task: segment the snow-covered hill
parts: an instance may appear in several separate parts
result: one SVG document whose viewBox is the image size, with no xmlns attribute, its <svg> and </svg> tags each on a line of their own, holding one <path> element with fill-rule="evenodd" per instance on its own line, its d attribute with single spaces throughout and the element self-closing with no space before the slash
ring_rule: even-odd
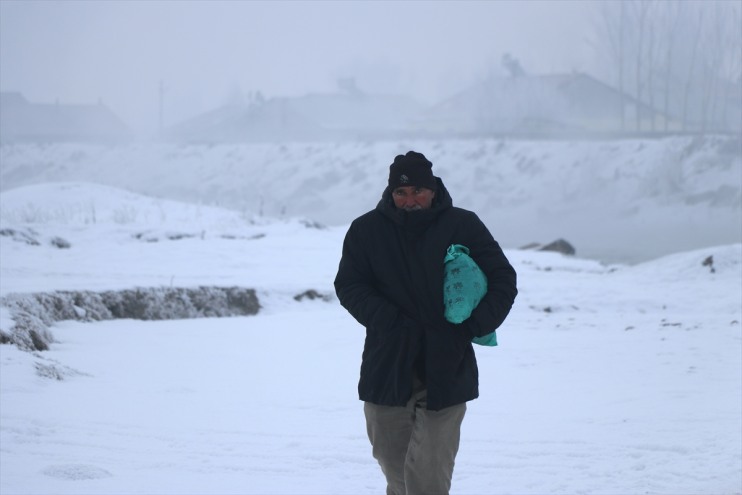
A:
<svg viewBox="0 0 742 495">
<path fill-rule="evenodd" d="M 343 225 L 375 205 L 385 185 L 388 167 L 395 155 L 413 149 L 423 152 L 434 162 L 434 172 L 443 178 L 457 205 L 477 211 L 503 245 L 512 248 L 532 242 L 546 242 L 563 237 L 576 246 L 579 255 L 608 261 L 635 262 L 694 248 L 742 241 L 742 142 L 739 138 L 706 136 L 669 138 L 653 140 L 573 141 L 458 140 L 216 145 L 173 145 L 143 144 L 113 147 L 66 144 L 44 145 L 8 145 L 0 147 L 0 183 L 5 194 L 20 186 L 58 181 L 85 181 L 108 185 L 156 197 L 210 206 L 225 206 L 250 217 L 306 217 L 328 225 Z"/>
<path fill-rule="evenodd" d="M 153 198 L 107 186 L 84 183 L 56 183 L 22 187 L 0 195 L 0 242 L 2 246 L 0 294 L 70 289 L 106 290 L 138 286 L 196 286 L 203 283 L 254 286 L 256 277 L 268 289 L 285 287 L 284 281 L 296 280 L 296 273 L 301 272 L 303 283 L 317 285 L 319 281 L 313 264 L 286 265 L 300 258 L 300 252 L 315 249 L 315 239 L 323 239 L 324 247 L 339 255 L 343 232 L 340 227 L 320 231 L 319 226 L 309 221 L 300 219 L 273 220 L 248 217 L 227 209 Z M 293 245 L 294 236 L 303 231 L 302 244 Z M 219 269 L 225 263 L 231 264 L 232 270 Z M 136 253 L 136 262 L 132 263 L 131 254 Z"/>
</svg>

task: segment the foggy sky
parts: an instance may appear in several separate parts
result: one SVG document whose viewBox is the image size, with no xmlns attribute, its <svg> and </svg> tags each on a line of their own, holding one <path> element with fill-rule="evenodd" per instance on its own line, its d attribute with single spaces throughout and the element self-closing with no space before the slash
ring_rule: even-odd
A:
<svg viewBox="0 0 742 495">
<path fill-rule="evenodd" d="M 239 92 L 261 91 L 266 98 L 335 91 L 338 77 L 354 77 L 360 89 L 368 92 L 406 94 L 428 103 L 439 101 L 494 73 L 501 73 L 501 56 L 508 52 L 519 60 L 527 72 L 536 73 L 591 70 L 594 62 L 588 39 L 594 13 L 593 1 L 368 2 L 146 1 L 70 1 L 0 0 L 0 91 L 21 91 L 28 100 L 38 103 L 105 103 L 134 130 L 146 134 L 158 128 L 158 88 L 161 80 L 165 86 L 164 121 L 166 126 L 217 107 Z"/>
</svg>

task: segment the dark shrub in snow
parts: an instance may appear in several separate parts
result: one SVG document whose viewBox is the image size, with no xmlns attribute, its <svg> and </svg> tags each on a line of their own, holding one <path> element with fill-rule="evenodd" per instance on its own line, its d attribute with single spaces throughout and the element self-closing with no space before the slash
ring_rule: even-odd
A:
<svg viewBox="0 0 742 495">
<path fill-rule="evenodd" d="M 47 350 L 53 338 L 47 327 L 58 321 L 66 320 L 93 321 L 123 318 L 145 320 L 184 319 L 190 318 L 240 316 L 257 314 L 260 308 L 255 290 L 237 287 L 163 288 L 138 288 L 98 293 L 87 291 L 59 291 L 50 293 L 12 294 L 0 299 L 0 304 L 10 309 L 15 325 L 7 332 L 0 332 L 0 343 L 13 343 L 25 350 Z"/>
<path fill-rule="evenodd" d="M 18 242 L 23 242 L 30 245 L 39 246 L 40 244 L 37 238 L 38 237 L 38 233 L 31 229 L 25 229 L 25 231 L 17 230 L 10 228 L 0 229 L 0 235 L 9 237 Z"/>
</svg>

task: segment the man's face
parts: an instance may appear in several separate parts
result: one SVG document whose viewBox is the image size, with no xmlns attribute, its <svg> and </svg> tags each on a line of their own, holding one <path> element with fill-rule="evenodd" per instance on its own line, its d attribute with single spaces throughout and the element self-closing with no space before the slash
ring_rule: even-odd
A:
<svg viewBox="0 0 742 495">
<path fill-rule="evenodd" d="M 392 194 L 393 200 L 396 207 L 407 211 L 412 211 L 429 209 L 435 196 L 435 192 L 428 188 L 412 186 L 403 186 L 393 189 Z"/>
</svg>

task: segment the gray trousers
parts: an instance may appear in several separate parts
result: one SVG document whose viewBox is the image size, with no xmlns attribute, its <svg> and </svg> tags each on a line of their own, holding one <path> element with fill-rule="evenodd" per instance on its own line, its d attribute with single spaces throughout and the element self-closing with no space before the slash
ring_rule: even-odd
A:
<svg viewBox="0 0 742 495">
<path fill-rule="evenodd" d="M 425 409 L 426 401 L 426 390 L 417 390 L 405 407 L 382 406 L 366 402 L 364 406 L 368 434 L 372 447 L 373 456 L 379 463 L 387 481 L 387 495 L 440 495 L 448 494 L 450 489 L 455 459 L 459 447 L 460 429 L 466 410 L 466 403 L 449 407 L 439 411 L 429 411 Z"/>
</svg>

